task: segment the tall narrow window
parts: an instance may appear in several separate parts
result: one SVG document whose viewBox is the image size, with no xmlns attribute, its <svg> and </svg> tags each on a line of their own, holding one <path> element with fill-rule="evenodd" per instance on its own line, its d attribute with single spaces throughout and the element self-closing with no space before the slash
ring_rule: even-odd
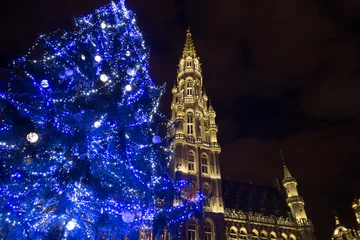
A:
<svg viewBox="0 0 360 240">
<path fill-rule="evenodd" d="M 276 235 L 273 231 L 270 235 L 270 240 L 276 240 L 277 238 L 276 239 Z"/>
<path fill-rule="evenodd" d="M 193 87 L 191 82 L 187 82 L 187 86 L 186 84 L 187 90 L 187 96 L 192 96 L 193 94 Z"/>
<path fill-rule="evenodd" d="M 208 221 L 205 221 L 204 229 L 205 235 L 205 240 L 212 240 L 212 227 L 211 223 L 207 220 Z"/>
<path fill-rule="evenodd" d="M 207 174 L 208 174 L 208 160 L 206 155 L 202 155 L 201 160 L 201 165 L 202 173 Z"/>
<path fill-rule="evenodd" d="M 188 236 L 187 236 L 188 238 L 186 239 L 191 240 L 196 240 L 196 228 L 195 224 L 188 224 L 188 232 L 187 230 Z"/>
<path fill-rule="evenodd" d="M 191 136 L 194 134 L 194 125 L 193 127 L 194 123 L 193 125 L 194 121 L 193 116 L 192 114 L 188 114 L 187 117 L 187 134 Z"/>
<path fill-rule="evenodd" d="M 186 62 L 186 66 L 189 67 L 191 67 L 191 60 L 187 60 Z"/>
<path fill-rule="evenodd" d="M 195 160 L 195 157 L 193 152 L 189 152 L 188 157 L 188 170 L 192 172 L 196 171 L 195 170 L 195 165 L 194 167 L 195 163 L 194 164 Z"/>
</svg>

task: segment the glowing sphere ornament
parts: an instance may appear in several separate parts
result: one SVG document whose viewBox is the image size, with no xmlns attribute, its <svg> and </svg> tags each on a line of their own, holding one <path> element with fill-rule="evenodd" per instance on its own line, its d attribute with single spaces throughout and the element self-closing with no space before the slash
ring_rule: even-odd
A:
<svg viewBox="0 0 360 240">
<path fill-rule="evenodd" d="M 132 90 L 132 86 L 130 85 L 126 85 L 125 88 L 126 92 L 127 90 L 128 92 Z"/>
<path fill-rule="evenodd" d="M 59 78 L 64 79 L 66 75 L 65 74 L 64 72 L 61 72 L 58 74 Z"/>
<path fill-rule="evenodd" d="M 127 68 L 127 74 L 130 76 L 135 76 L 136 74 L 136 70 L 134 69 L 129 68 L 128 70 Z"/>
<path fill-rule="evenodd" d="M 95 121 L 94 126 L 95 128 L 99 128 L 101 125 L 101 121 Z"/>
<path fill-rule="evenodd" d="M 68 231 L 72 231 L 76 226 L 76 221 L 73 219 L 67 223 L 66 228 Z"/>
<path fill-rule="evenodd" d="M 104 29 L 106 28 L 106 23 L 104 22 L 101 23 L 101 28 Z"/>
<path fill-rule="evenodd" d="M 66 70 L 65 68 L 65 74 L 68 76 L 72 76 L 74 72 L 72 69 L 67 68 Z"/>
<path fill-rule="evenodd" d="M 83 55 L 81 55 L 81 59 L 84 60 L 87 58 Z"/>
<path fill-rule="evenodd" d="M 130 223 L 134 221 L 135 214 L 127 210 L 123 212 L 122 215 L 122 220 L 127 223 Z"/>
<path fill-rule="evenodd" d="M 130 51 L 126 51 L 125 55 L 128 56 L 132 55 L 131 54 Z"/>
<path fill-rule="evenodd" d="M 95 55 L 95 60 L 96 62 L 100 62 L 102 60 L 101 56 L 97 55 L 96 57 Z"/>
<path fill-rule="evenodd" d="M 49 86 L 48 80 L 45 79 L 41 81 L 41 86 L 44 88 L 48 88 Z"/>
<path fill-rule="evenodd" d="M 153 136 L 152 141 L 154 144 L 158 144 L 162 141 L 161 140 L 160 136 L 156 135 L 154 136 Z"/>
<path fill-rule="evenodd" d="M 106 82 L 108 81 L 108 76 L 105 74 L 101 74 L 100 76 L 100 80 L 105 83 Z"/>
<path fill-rule="evenodd" d="M 29 132 L 31 133 L 27 134 L 27 136 L 26 136 L 28 141 L 31 143 L 36 143 L 39 139 L 39 138 L 38 134 L 34 132 Z"/>
</svg>

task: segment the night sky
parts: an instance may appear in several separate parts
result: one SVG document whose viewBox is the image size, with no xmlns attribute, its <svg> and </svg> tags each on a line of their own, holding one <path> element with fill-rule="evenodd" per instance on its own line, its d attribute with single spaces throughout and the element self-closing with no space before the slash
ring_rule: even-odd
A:
<svg viewBox="0 0 360 240">
<path fill-rule="evenodd" d="M 283 175 L 279 151 L 283 151 L 287 164 L 293 175 L 298 181 L 300 194 L 305 198 L 307 214 L 313 220 L 318 240 L 329 239 L 335 226 L 333 208 L 346 226 L 355 226 L 355 218 L 351 208 L 352 199 L 360 196 L 359 190 L 360 182 L 360 92 L 360 1 L 356 0 L 272 0 L 127 0 L 127 6 L 137 14 L 137 21 L 151 52 L 150 70 L 153 80 L 160 85 L 167 81 L 168 90 L 162 102 L 162 110 L 169 114 L 171 89 L 176 77 L 176 69 L 185 39 L 185 29 L 190 25 L 198 55 L 203 65 L 204 85 L 216 111 L 219 128 L 219 141 L 223 150 L 220 156 L 222 171 L 222 177 L 262 185 L 271 185 L 276 176 L 282 179 Z M 71 29 L 72 18 L 83 15 L 107 3 L 107 0 L 55 0 L 7 1 L 3 0 L 0 9 L 0 24 L 1 28 L 0 49 L 1 66 L 5 67 L 10 60 L 27 52 L 39 34 L 53 31 L 60 27 Z"/>
</svg>

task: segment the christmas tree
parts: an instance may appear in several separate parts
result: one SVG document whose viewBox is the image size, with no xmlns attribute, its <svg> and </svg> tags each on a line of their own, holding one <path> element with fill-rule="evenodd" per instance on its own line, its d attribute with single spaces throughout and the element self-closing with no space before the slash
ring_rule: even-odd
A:
<svg viewBox="0 0 360 240">
<path fill-rule="evenodd" d="M 167 226 L 190 217 L 199 206 L 189 200 L 181 192 L 187 183 L 173 182 L 169 175 L 169 164 L 171 153 L 167 148 L 168 140 L 159 138 L 157 130 L 164 119 L 158 111 L 159 101 L 164 89 L 153 83 L 148 72 L 148 51 L 140 32 L 135 23 L 134 14 L 125 8 L 123 0 L 109 4 L 86 16 L 76 19 L 74 31 L 57 31 L 48 35 L 42 35 L 25 56 L 13 62 L 9 70 L 3 75 L 0 96 L 0 235 L 6 239 L 122 239 L 126 236 L 136 240 L 140 231 L 152 231 L 155 238 Z M 173 208 L 174 198 L 178 205 Z"/>
</svg>

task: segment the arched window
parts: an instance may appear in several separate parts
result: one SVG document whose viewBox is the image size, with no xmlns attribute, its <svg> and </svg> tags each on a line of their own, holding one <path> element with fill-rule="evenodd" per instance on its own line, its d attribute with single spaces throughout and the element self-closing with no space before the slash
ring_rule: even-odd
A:
<svg viewBox="0 0 360 240">
<path fill-rule="evenodd" d="M 194 134 L 194 118 L 193 113 L 192 115 L 191 113 L 187 115 L 187 134 L 191 136 Z"/>
<path fill-rule="evenodd" d="M 261 234 L 261 240 L 267 240 L 267 232 L 266 231 L 262 231 Z"/>
<path fill-rule="evenodd" d="M 271 232 L 270 235 L 270 240 L 276 240 L 276 234 L 273 232 Z"/>
<path fill-rule="evenodd" d="M 195 157 L 193 152 L 189 152 L 188 155 L 188 170 L 192 172 L 196 171 L 195 170 Z"/>
<path fill-rule="evenodd" d="M 191 221 L 188 222 L 187 235 L 187 240 L 196 240 L 196 227 L 195 222 L 191 220 Z"/>
<path fill-rule="evenodd" d="M 189 58 L 186 62 L 186 66 L 189 67 L 191 67 L 191 60 Z"/>
<path fill-rule="evenodd" d="M 259 234 L 257 230 L 253 229 L 252 232 L 252 239 L 254 240 L 258 240 L 259 238 Z"/>
<path fill-rule="evenodd" d="M 206 155 L 202 155 L 201 158 L 201 165 L 202 173 L 207 174 L 208 174 L 208 160 Z"/>
<path fill-rule="evenodd" d="M 289 237 L 289 240 L 296 240 L 296 238 L 292 233 Z"/>
<path fill-rule="evenodd" d="M 186 87 L 187 87 L 187 91 L 185 92 L 187 92 L 187 96 L 192 96 L 193 94 L 193 87 L 191 82 L 189 81 L 188 80 Z"/>
<path fill-rule="evenodd" d="M 213 231 L 213 227 L 210 221 L 208 220 L 206 220 L 205 223 L 204 227 L 205 235 L 205 240 L 213 240 L 212 236 L 213 234 L 212 235 Z"/>
<path fill-rule="evenodd" d="M 238 237 L 242 240 L 247 240 L 247 232 L 245 228 L 241 228 L 240 231 L 240 237 Z"/>
<path fill-rule="evenodd" d="M 284 233 L 281 234 L 281 239 L 286 240 L 287 240 L 287 235 Z"/>
<path fill-rule="evenodd" d="M 237 228 L 235 227 L 231 227 L 230 230 L 229 236 L 229 240 L 237 240 Z"/>
</svg>

